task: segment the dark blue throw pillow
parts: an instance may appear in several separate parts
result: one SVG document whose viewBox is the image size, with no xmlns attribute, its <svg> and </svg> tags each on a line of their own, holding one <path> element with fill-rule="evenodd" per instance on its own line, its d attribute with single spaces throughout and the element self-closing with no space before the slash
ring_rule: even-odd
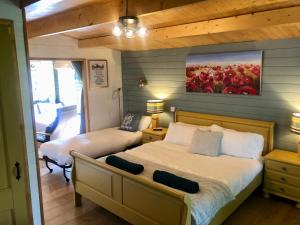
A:
<svg viewBox="0 0 300 225">
<path fill-rule="evenodd" d="M 129 131 L 134 132 L 138 130 L 140 120 L 142 115 L 138 113 L 127 113 L 124 117 L 123 121 L 120 127 L 121 130 Z"/>
</svg>

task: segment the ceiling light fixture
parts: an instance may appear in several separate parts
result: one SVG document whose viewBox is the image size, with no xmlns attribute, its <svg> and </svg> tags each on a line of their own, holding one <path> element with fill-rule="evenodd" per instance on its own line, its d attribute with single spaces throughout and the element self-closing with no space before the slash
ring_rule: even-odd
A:
<svg viewBox="0 0 300 225">
<path fill-rule="evenodd" d="M 140 37 L 145 37 L 148 30 L 139 23 L 139 19 L 135 16 L 128 16 L 128 0 L 127 0 L 123 2 L 125 4 L 124 8 L 126 11 L 124 16 L 119 17 L 119 21 L 118 22 L 115 26 L 112 31 L 112 34 L 117 37 L 123 35 L 127 38 L 133 38 L 137 35 Z"/>
</svg>

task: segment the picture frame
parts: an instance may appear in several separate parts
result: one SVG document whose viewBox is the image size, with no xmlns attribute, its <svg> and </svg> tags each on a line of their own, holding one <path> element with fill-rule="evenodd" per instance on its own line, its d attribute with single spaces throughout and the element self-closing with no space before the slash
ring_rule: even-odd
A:
<svg viewBox="0 0 300 225">
<path fill-rule="evenodd" d="M 88 60 L 88 79 L 89 89 L 91 89 L 104 88 L 109 86 L 108 79 L 108 65 L 107 60 Z"/>
<path fill-rule="evenodd" d="M 219 53 L 201 54 L 189 55 L 186 60 L 186 92 L 193 92 L 213 94 L 238 95 L 245 95 L 260 96 L 261 94 L 263 51 L 259 50 L 247 51 L 231 52 Z"/>
</svg>

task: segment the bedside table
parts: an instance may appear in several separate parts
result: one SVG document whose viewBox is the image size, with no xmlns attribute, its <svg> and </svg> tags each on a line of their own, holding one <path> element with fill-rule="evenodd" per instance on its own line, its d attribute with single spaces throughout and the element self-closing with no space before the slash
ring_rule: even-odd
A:
<svg viewBox="0 0 300 225">
<path fill-rule="evenodd" d="M 142 131 L 143 135 L 143 143 L 146 143 L 155 141 L 159 140 L 163 140 L 167 132 L 167 128 L 163 128 L 163 130 L 161 131 L 155 131 L 151 128 L 147 128 L 149 129 L 146 129 Z"/>
<path fill-rule="evenodd" d="M 273 194 L 293 200 L 297 202 L 296 207 L 300 209 L 300 157 L 298 153 L 280 150 L 274 150 L 265 156 L 264 186 L 264 195 L 267 199 L 269 196 L 269 194 Z"/>
</svg>

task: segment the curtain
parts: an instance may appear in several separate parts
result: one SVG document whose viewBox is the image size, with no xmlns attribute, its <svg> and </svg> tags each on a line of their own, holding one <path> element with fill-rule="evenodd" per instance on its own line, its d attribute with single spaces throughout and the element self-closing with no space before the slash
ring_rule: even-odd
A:
<svg viewBox="0 0 300 225">
<path fill-rule="evenodd" d="M 81 107 L 80 114 L 81 112 L 80 134 L 85 133 L 86 131 L 85 117 L 84 102 L 84 94 L 82 89 L 81 100 Z M 77 76 L 79 77 L 83 84 L 83 62 L 81 61 L 72 61 L 72 65 L 75 71 Z"/>
<path fill-rule="evenodd" d="M 55 91 L 55 103 L 61 103 L 60 97 L 59 84 L 58 77 L 58 73 L 57 69 L 54 68 L 54 75 Z"/>
</svg>

